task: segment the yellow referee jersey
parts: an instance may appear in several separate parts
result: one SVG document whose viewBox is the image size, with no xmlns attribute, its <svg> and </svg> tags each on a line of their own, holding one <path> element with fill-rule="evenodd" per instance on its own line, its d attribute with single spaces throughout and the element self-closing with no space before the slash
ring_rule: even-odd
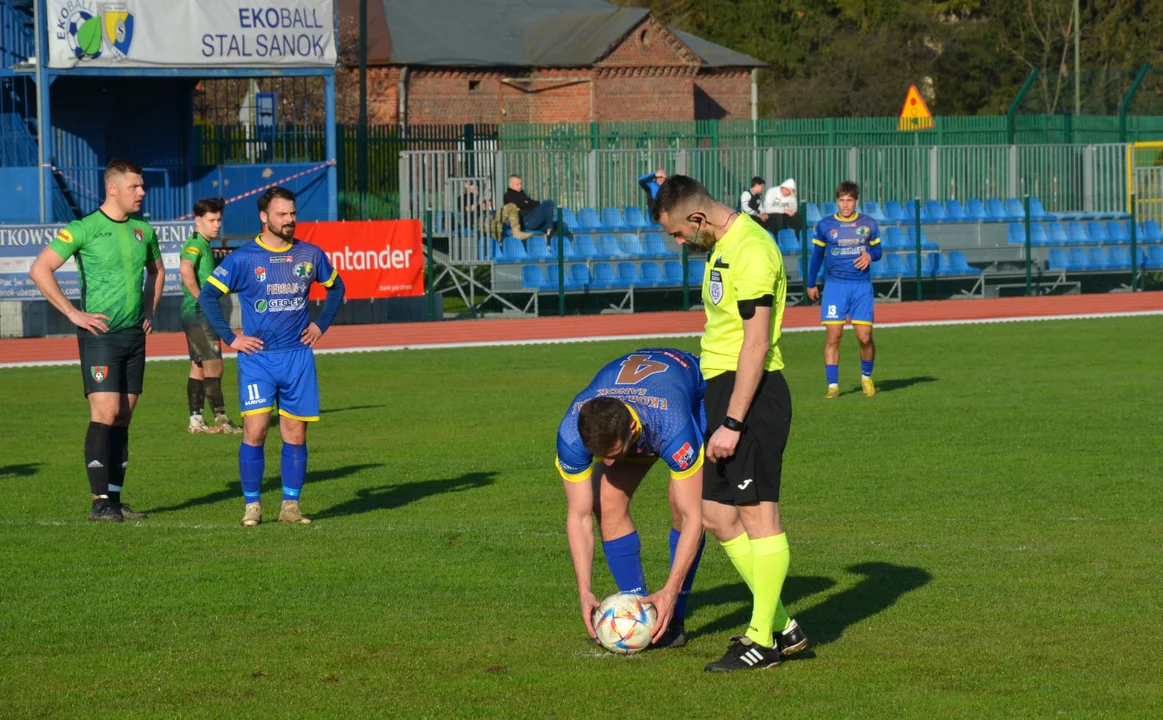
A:
<svg viewBox="0 0 1163 720">
<path fill-rule="evenodd" d="M 746 215 L 740 215 L 713 248 L 707 261 L 702 287 L 702 298 L 707 318 L 701 345 L 701 369 L 705 378 L 711 378 L 726 372 L 736 371 L 744 337 L 743 322 L 738 309 L 738 302 L 772 295 L 771 346 L 766 357 L 764 368 L 769 371 L 784 368 L 778 344 L 785 305 L 786 279 L 781 254 L 768 232 Z"/>
</svg>

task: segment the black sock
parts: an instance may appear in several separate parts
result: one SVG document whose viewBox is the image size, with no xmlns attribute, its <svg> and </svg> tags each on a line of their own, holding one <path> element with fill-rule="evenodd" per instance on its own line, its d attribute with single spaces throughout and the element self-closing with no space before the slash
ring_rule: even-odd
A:
<svg viewBox="0 0 1163 720">
<path fill-rule="evenodd" d="M 225 404 L 221 382 L 221 378 L 206 377 L 204 381 L 205 391 L 206 397 L 210 404 L 216 417 L 225 414 Z"/>
<path fill-rule="evenodd" d="M 84 444 L 85 463 L 91 491 L 94 496 L 108 495 L 109 473 L 109 443 L 111 426 L 91 421 L 88 428 Z"/>
<path fill-rule="evenodd" d="M 128 427 L 112 426 L 109 433 L 108 495 L 115 507 L 119 507 L 121 503 L 121 494 L 124 483 L 128 461 Z"/>
<path fill-rule="evenodd" d="M 190 411 L 191 415 L 197 414 L 202 415 L 205 395 L 203 381 L 188 377 L 187 390 Z"/>
</svg>

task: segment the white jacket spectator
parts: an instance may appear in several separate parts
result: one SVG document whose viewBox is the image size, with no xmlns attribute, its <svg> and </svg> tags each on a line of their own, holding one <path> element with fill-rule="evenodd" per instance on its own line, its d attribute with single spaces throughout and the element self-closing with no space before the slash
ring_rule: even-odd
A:
<svg viewBox="0 0 1163 720">
<path fill-rule="evenodd" d="M 762 206 L 762 211 L 770 215 L 779 214 L 790 216 L 795 215 L 798 209 L 798 200 L 796 192 L 796 184 L 794 180 L 789 178 L 777 187 L 772 188 L 765 194 Z"/>
</svg>

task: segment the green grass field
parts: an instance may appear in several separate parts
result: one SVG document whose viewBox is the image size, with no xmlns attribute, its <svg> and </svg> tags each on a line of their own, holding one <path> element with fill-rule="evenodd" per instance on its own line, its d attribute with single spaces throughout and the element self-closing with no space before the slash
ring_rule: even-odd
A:
<svg viewBox="0 0 1163 720">
<path fill-rule="evenodd" d="M 185 434 L 185 363 L 151 363 L 133 431 L 126 500 L 151 518 L 118 526 L 90 526 L 81 445 L 87 417 L 77 368 L 0 370 L 0 490 L 0 717 L 136 716 L 681 717 L 1151 717 L 1163 713 L 1163 605 L 1158 567 L 1163 536 L 1163 403 L 1158 389 L 1163 359 L 1163 319 L 1154 317 L 877 330 L 879 397 L 860 397 L 855 345 L 848 337 L 840 374 L 846 395 L 825 404 L 820 332 L 786 335 L 781 343 L 796 407 L 781 504 L 793 551 L 784 598 L 813 643 L 812 651 L 771 671 L 720 676 L 701 672 L 748 620 L 749 596 L 718 545 L 709 541 L 692 597 L 688 647 L 619 659 L 585 644 L 564 532 L 564 500 L 553 464 L 555 428 L 569 400 L 606 360 L 647 344 L 640 341 L 320 356 L 325 415 L 309 435 L 310 469 L 302 503 L 314 526 L 241 528 L 235 437 Z M 661 582 L 667 563 L 665 475 L 656 467 L 632 506 L 643 539 L 648 581 Z M 266 510 L 277 512 L 278 442 L 273 432 L 267 447 Z M 615 590 L 599 552 L 594 581 L 599 595 Z M 229 364 L 228 399 L 236 403 L 235 369 Z M 669 342 L 694 350 L 695 339 Z"/>
</svg>

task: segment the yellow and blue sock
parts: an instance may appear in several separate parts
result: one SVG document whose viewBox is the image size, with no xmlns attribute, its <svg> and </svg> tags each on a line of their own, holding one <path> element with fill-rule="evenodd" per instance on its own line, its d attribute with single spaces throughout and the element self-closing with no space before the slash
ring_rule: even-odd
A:
<svg viewBox="0 0 1163 720">
<path fill-rule="evenodd" d="M 240 444 L 239 455 L 239 469 L 243 492 L 246 504 L 260 502 L 260 490 L 265 468 L 264 446 L 251 446 L 244 442 Z"/>
<path fill-rule="evenodd" d="M 789 564 L 789 549 L 786 534 L 772 536 L 751 540 L 753 595 L 753 612 L 746 636 L 759 645 L 769 648 L 774 646 L 773 630 L 783 584 L 787 575 Z"/>
<path fill-rule="evenodd" d="M 622 537 L 603 542 L 603 548 L 608 566 L 618 588 L 622 592 L 638 593 L 643 595 L 647 594 L 646 583 L 640 557 L 641 545 L 639 534 L 635 531 Z"/>
<path fill-rule="evenodd" d="M 872 375 L 874 363 L 874 360 L 865 360 L 861 359 L 861 369 L 863 377 L 870 378 Z"/>
<path fill-rule="evenodd" d="M 283 497 L 283 501 L 297 501 L 305 481 L 308 452 L 305 444 L 299 445 L 284 442 L 282 447 L 281 462 L 281 469 Z"/>
<path fill-rule="evenodd" d="M 826 364 L 825 368 L 826 372 L 826 378 L 829 385 L 838 385 L 838 364 Z"/>
<path fill-rule="evenodd" d="M 689 596 L 705 544 L 706 537 L 704 532 L 701 537 L 699 546 L 694 559 L 685 579 L 675 604 L 674 617 L 681 621 L 685 618 L 687 600 Z M 672 567 L 675 559 L 678 544 L 681 534 L 679 530 L 671 528 L 669 536 L 670 560 Z"/>
</svg>

